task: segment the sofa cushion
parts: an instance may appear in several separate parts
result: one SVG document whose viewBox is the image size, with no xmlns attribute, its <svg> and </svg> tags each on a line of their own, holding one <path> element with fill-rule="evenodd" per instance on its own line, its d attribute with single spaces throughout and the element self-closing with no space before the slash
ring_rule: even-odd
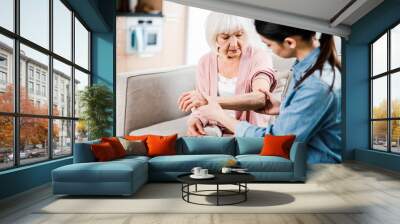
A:
<svg viewBox="0 0 400 224">
<path fill-rule="evenodd" d="M 237 140 L 236 155 L 254 154 L 258 154 L 260 153 L 264 143 L 264 138 L 260 137 L 237 137 L 236 140 Z"/>
<path fill-rule="evenodd" d="M 147 140 L 146 141 L 148 149 L 148 156 L 153 157 L 157 156 L 170 155 L 175 155 L 176 153 L 176 146 L 177 134 L 173 134 L 175 135 L 167 136 L 160 136 L 152 135 L 148 136 Z"/>
<path fill-rule="evenodd" d="M 230 137 L 223 137 L 206 136 L 202 137 L 181 137 L 177 143 L 177 154 L 191 155 L 208 154 L 218 154 L 235 155 L 235 142 L 234 138 Z"/>
<path fill-rule="evenodd" d="M 269 134 L 264 136 L 264 144 L 262 149 L 260 153 L 260 155 L 265 156 L 277 156 L 282 157 L 288 159 L 290 159 L 290 150 L 292 145 L 296 138 L 296 135 L 289 135 L 281 136 L 269 135 Z"/>
<path fill-rule="evenodd" d="M 236 159 L 230 155 L 218 155 L 214 154 L 212 155 L 184 155 L 164 156 L 154 157 L 149 160 L 149 169 L 151 172 L 158 171 L 168 172 L 172 171 L 177 172 L 191 172 L 192 167 L 202 167 L 208 169 L 213 172 L 219 171 L 227 162 L 227 161 L 231 159 Z"/>
<path fill-rule="evenodd" d="M 102 138 L 101 139 L 102 143 L 104 142 L 108 142 L 112 147 L 114 151 L 117 158 L 121 158 L 126 156 L 127 154 L 125 150 L 118 137 L 104 137 Z"/>
<path fill-rule="evenodd" d="M 143 128 L 134 130 L 129 133 L 129 135 L 145 135 L 149 134 L 160 135 L 166 136 L 164 135 L 171 135 L 177 133 L 179 137 L 184 136 L 186 136 L 187 128 L 186 121 L 187 123 L 188 116 L 187 116 L 180 118 L 163 122 L 159 123 Z"/>
<path fill-rule="evenodd" d="M 128 182 L 132 181 L 132 177 L 134 173 L 143 172 L 143 175 L 147 176 L 147 164 L 144 159 L 134 159 L 124 159 L 105 162 L 101 162 L 81 163 L 72 164 L 57 168 L 52 173 L 53 177 L 53 181 L 62 182 Z"/>
<path fill-rule="evenodd" d="M 138 140 L 128 140 L 124 138 L 119 138 L 120 141 L 123 146 L 127 156 L 130 155 L 139 155 L 143 156 L 147 155 L 147 151 L 146 144 L 144 141 Z"/>
<path fill-rule="evenodd" d="M 282 157 L 272 156 L 249 155 L 239 155 L 235 157 L 238 161 L 241 168 L 247 168 L 249 172 L 292 172 L 293 170 L 293 163 L 289 160 Z"/>
<path fill-rule="evenodd" d="M 114 150 L 112 145 L 108 142 L 104 142 L 97 144 L 93 144 L 91 145 L 91 149 L 96 159 L 96 161 L 100 161 L 101 162 L 113 160 L 119 158 L 116 154 L 115 150 Z"/>
</svg>

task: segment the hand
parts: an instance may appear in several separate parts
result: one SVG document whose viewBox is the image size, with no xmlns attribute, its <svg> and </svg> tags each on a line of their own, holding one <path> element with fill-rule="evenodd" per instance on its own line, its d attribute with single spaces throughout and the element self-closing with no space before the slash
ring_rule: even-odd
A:
<svg viewBox="0 0 400 224">
<path fill-rule="evenodd" d="M 195 90 L 191 91 L 189 91 L 184 93 L 179 97 L 178 101 L 178 105 L 180 110 L 186 112 L 190 111 L 193 108 L 197 108 L 201 106 L 206 105 L 207 103 L 206 99 L 204 98 L 202 94 Z"/>
<path fill-rule="evenodd" d="M 229 130 L 233 133 L 234 133 L 236 125 L 237 125 L 239 121 L 238 121 L 232 117 L 226 114 L 220 105 L 216 100 L 209 96 L 204 95 L 207 101 L 207 105 L 203 106 L 202 106 L 197 110 L 200 114 L 202 116 L 210 120 L 216 121 Z"/>
<path fill-rule="evenodd" d="M 267 90 L 260 89 L 257 91 L 259 91 L 264 94 L 265 94 L 266 99 L 265 108 L 261 109 L 259 111 L 255 111 L 257 112 L 270 115 L 279 115 L 280 111 L 280 101 L 275 98 L 272 94 L 272 93 Z"/>
<path fill-rule="evenodd" d="M 188 136 L 201 136 L 206 134 L 204 130 L 203 125 L 199 118 L 194 117 L 190 117 L 188 121 L 187 122 L 188 128 L 187 132 Z"/>
<path fill-rule="evenodd" d="M 220 121 L 221 119 L 225 114 L 222 108 L 218 102 L 216 100 L 209 96 L 205 95 L 202 96 L 207 100 L 207 105 L 202 106 L 198 108 L 198 111 L 201 115 L 202 116 L 209 120 Z"/>
</svg>

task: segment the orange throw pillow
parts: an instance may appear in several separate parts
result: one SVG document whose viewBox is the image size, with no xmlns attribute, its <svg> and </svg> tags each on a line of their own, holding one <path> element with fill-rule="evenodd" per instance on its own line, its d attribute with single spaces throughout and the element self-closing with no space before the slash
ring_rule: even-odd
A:
<svg viewBox="0 0 400 224">
<path fill-rule="evenodd" d="M 127 140 L 134 141 L 140 140 L 141 141 L 146 141 L 149 135 L 134 136 L 130 136 L 128 135 L 123 137 Z"/>
<path fill-rule="evenodd" d="M 93 144 L 91 145 L 91 149 L 97 161 L 103 162 L 104 161 L 108 161 L 116 159 L 117 157 L 113 148 L 111 144 L 107 142 L 103 142 L 98 144 Z"/>
<path fill-rule="evenodd" d="M 117 137 L 103 137 L 101 140 L 101 142 L 109 142 L 112 147 L 114 151 L 117 158 L 125 157 L 126 155 L 126 151 L 121 143 Z"/>
<path fill-rule="evenodd" d="M 295 140 L 296 136 L 294 135 L 280 136 L 266 135 L 264 138 L 264 144 L 262 149 L 260 153 L 260 155 L 265 156 L 278 156 L 283 157 L 287 159 L 290 159 L 290 150 L 292 145 Z"/>
<path fill-rule="evenodd" d="M 164 155 L 175 155 L 176 153 L 176 146 L 177 134 L 169 136 L 162 136 L 150 135 L 147 137 L 148 155 L 148 156 L 152 157 Z"/>
</svg>

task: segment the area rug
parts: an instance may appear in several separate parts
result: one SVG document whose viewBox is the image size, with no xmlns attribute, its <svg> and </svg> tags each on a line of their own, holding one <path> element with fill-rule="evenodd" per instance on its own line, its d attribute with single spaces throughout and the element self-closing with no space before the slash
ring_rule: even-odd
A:
<svg viewBox="0 0 400 224">
<path fill-rule="evenodd" d="M 129 197 L 86 197 L 68 196 L 56 197 L 55 200 L 47 204 L 40 208 L 34 213 L 79 214 L 101 214 L 150 213 L 360 213 L 360 205 L 346 201 L 322 187 L 316 184 L 287 184 L 277 183 L 267 184 L 263 183 L 257 184 L 248 184 L 249 189 L 247 201 L 236 205 L 218 206 L 208 206 L 191 204 L 182 200 L 181 193 L 181 185 L 176 183 L 152 183 L 144 185 L 135 195 Z M 215 203 L 215 196 L 204 197 L 192 196 L 190 199 L 195 202 L 211 204 Z M 222 203 L 228 203 L 241 198 L 230 197 L 224 197 Z M 201 185 L 198 190 L 210 190 L 216 187 L 211 185 Z"/>
</svg>

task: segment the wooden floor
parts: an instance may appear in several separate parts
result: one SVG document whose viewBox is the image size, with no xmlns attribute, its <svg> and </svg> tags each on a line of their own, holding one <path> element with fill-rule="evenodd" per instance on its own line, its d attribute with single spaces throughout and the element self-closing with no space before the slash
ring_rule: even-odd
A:
<svg viewBox="0 0 400 224">
<path fill-rule="evenodd" d="M 187 224 L 219 224 L 224 223 L 231 224 L 246 223 L 244 224 L 263 223 L 273 224 L 278 223 L 300 223 L 304 224 L 323 223 L 359 223 L 400 224 L 400 174 L 391 172 L 357 163 L 347 163 L 338 165 L 316 165 L 309 168 L 308 183 L 318 183 L 347 201 L 362 201 L 368 205 L 360 213 L 354 214 L 150 214 L 38 214 L 32 213 L 39 207 L 54 200 L 49 184 L 0 202 L 0 223 L 10 223 L 45 224 L 55 223 L 114 224 L 159 224 Z"/>
</svg>

